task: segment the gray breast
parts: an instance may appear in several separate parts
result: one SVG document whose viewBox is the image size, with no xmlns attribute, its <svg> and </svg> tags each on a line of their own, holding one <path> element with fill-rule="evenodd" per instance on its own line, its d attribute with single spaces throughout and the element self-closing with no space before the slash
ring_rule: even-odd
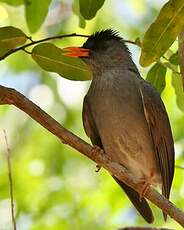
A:
<svg viewBox="0 0 184 230">
<path fill-rule="evenodd" d="M 130 75 L 132 74 L 123 70 L 119 76 L 115 71 L 110 76 L 109 72 L 100 78 L 94 81 L 89 91 L 90 104 L 95 122 L 98 129 L 105 152 L 111 156 L 113 160 L 119 162 L 129 169 L 132 173 L 138 177 L 149 174 L 152 169 L 156 167 L 153 151 L 153 144 L 150 136 L 149 131 L 144 114 L 141 98 L 139 94 L 138 85 L 139 79 Z"/>
</svg>

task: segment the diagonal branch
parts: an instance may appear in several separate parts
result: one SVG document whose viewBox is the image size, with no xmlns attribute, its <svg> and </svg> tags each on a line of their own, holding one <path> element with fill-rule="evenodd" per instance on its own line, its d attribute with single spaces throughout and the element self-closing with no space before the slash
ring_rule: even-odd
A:
<svg viewBox="0 0 184 230">
<path fill-rule="evenodd" d="M 50 116 L 39 107 L 23 95 L 15 90 L 13 89 L 2 86 L 0 86 L 0 105 L 7 104 L 12 104 L 26 113 L 41 125 L 60 139 L 63 143 L 67 144 L 80 152 L 95 162 L 103 167 L 118 178 L 118 179 L 122 181 L 131 187 L 139 193 L 142 189 L 142 185 L 133 183 L 133 179 L 130 176 L 127 171 L 124 167 L 117 163 L 112 161 L 107 155 L 105 155 L 103 151 L 94 151 L 93 147 L 66 129 Z M 176 221 L 182 226 L 184 227 L 184 213 L 173 204 L 151 187 L 146 191 L 145 197 L 161 209 L 172 218 Z"/>
</svg>

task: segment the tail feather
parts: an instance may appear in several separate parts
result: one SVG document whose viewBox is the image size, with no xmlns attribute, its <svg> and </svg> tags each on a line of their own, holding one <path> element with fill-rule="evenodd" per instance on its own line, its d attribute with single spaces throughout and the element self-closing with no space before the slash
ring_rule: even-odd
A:
<svg viewBox="0 0 184 230">
<path fill-rule="evenodd" d="M 169 201 L 169 195 L 170 191 L 168 192 L 165 191 L 164 186 L 162 188 L 162 193 Z M 167 221 L 167 214 L 162 211 L 165 222 Z"/>
<path fill-rule="evenodd" d="M 143 197 L 140 201 L 140 198 L 139 193 L 134 190 L 130 187 L 126 185 L 126 184 L 119 180 L 115 177 L 113 175 L 113 177 L 116 181 L 119 184 L 135 207 L 146 221 L 149 223 L 153 223 L 154 219 L 152 211 L 148 204 L 148 202 Z"/>
</svg>

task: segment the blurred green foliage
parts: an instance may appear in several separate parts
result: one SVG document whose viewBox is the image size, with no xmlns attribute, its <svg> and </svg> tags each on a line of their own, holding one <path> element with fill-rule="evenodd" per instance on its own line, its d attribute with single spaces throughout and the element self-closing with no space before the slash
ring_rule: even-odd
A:
<svg viewBox="0 0 184 230">
<path fill-rule="evenodd" d="M 1 146 L 0 153 L 0 230 L 11 230 L 9 186 L 6 157 L 6 147 L 3 133 L 3 129 L 7 131 L 8 141 L 12 156 L 12 164 L 17 226 L 18 230 L 57 230 L 61 229 L 74 230 L 106 230 L 115 229 L 125 226 L 136 225 L 147 226 L 143 219 L 139 216 L 120 188 L 114 182 L 105 170 L 95 173 L 95 164 L 69 147 L 61 143 L 51 134 L 22 112 L 11 106 L 0 106 L 0 140 Z M 15 54 L 0 62 L 0 84 L 15 88 L 31 99 L 56 119 L 68 129 L 88 141 L 83 129 L 81 115 L 82 101 L 88 87 L 89 83 L 85 82 L 75 82 L 63 79 L 59 75 L 43 71 L 27 54 L 21 52 Z M 146 0 L 131 0 L 117 1 L 106 0 L 103 6 L 92 20 L 84 22 L 87 26 L 83 29 L 78 26 L 83 19 L 79 12 L 75 16 L 71 0 L 52 0 L 47 16 L 41 28 L 33 36 L 34 40 L 57 34 L 77 33 L 90 34 L 100 29 L 113 28 L 119 31 L 125 39 L 134 40 L 138 37 L 142 38 L 146 30 L 150 25 L 165 1 L 161 0 L 154 1 Z M 184 165 L 184 133 L 183 129 L 184 119 L 183 112 L 178 108 L 172 80 L 172 71 L 168 70 L 165 77 L 167 84 L 161 95 L 168 111 L 175 140 L 176 158 L 176 165 L 180 166 Z M 29 36 L 29 32 L 25 18 L 23 1 L 0 0 L 0 26 L 12 26 L 20 28 Z M 179 208 L 184 209 L 184 170 L 176 168 L 173 186 L 171 194 L 171 199 Z M 169 217 L 166 224 L 163 219 L 161 211 L 154 206 L 155 220 L 154 226 L 166 227 L 176 229 L 183 229 Z M 86 40 L 83 38 L 69 38 L 53 42 L 60 47 L 80 45 Z M 139 66 L 143 78 L 149 70 L 138 65 L 140 51 L 137 47 L 130 45 L 134 62 Z M 171 48 L 172 53 L 169 57 L 178 51 L 176 41 Z M 35 15 L 41 12 L 35 10 L 29 20 L 35 20 Z M 32 31 L 39 29 L 37 24 Z M 177 80 L 174 85 L 180 87 Z M 16 7 L 11 5 L 20 5 Z"/>
</svg>

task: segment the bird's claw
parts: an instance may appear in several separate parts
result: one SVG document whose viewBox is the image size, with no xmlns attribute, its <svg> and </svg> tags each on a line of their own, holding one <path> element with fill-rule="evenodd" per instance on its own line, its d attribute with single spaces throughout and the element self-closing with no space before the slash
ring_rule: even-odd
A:
<svg viewBox="0 0 184 230">
<path fill-rule="evenodd" d="M 91 153 L 93 154 L 91 155 L 101 154 L 105 153 L 104 152 L 99 146 L 93 146 L 92 149 Z M 96 167 L 96 168 L 95 172 L 99 172 L 101 168 L 101 166 L 97 164 Z"/>
<path fill-rule="evenodd" d="M 143 182 L 143 186 L 139 194 L 139 200 L 142 201 L 142 199 L 145 195 L 151 184 L 149 183 L 151 182 L 145 181 Z"/>
<path fill-rule="evenodd" d="M 100 147 L 95 145 L 95 146 L 92 147 L 91 154 L 94 155 L 99 154 L 103 154 L 104 152 Z"/>
<path fill-rule="evenodd" d="M 101 168 L 101 166 L 97 164 L 96 167 L 96 168 L 95 172 L 99 172 Z"/>
<path fill-rule="evenodd" d="M 67 142 L 66 141 L 62 139 L 61 141 L 63 144 L 67 144 Z"/>
</svg>

